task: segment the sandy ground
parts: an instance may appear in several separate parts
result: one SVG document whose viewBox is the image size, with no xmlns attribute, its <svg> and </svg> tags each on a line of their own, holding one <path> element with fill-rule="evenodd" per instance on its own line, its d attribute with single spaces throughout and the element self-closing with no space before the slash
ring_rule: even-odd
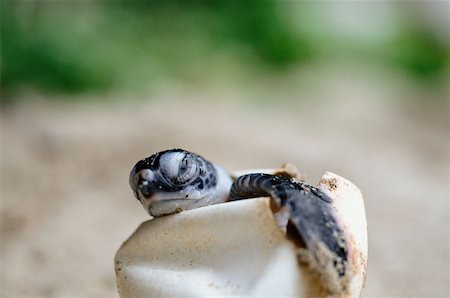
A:
<svg viewBox="0 0 450 298">
<path fill-rule="evenodd" d="M 395 100 L 396 93 L 387 93 L 377 86 L 358 84 L 356 89 L 352 80 L 345 85 L 338 84 L 317 95 L 320 99 L 296 100 L 297 95 L 280 95 L 284 103 L 265 102 L 256 107 L 256 102 L 243 102 L 235 95 L 178 92 L 154 95 L 152 101 L 133 101 L 112 103 L 44 103 L 40 101 L 3 108 L 1 115 L 1 261 L 0 292 L 3 297 L 116 297 L 112 256 L 120 245 L 147 216 L 129 190 L 128 172 L 137 160 L 162 149 L 180 147 L 197 152 L 229 169 L 276 167 L 288 160 L 305 173 L 309 182 L 317 183 L 323 172 L 330 170 L 350 179 L 359 186 L 365 197 L 369 234 L 369 267 L 364 297 L 449 297 L 449 185 L 448 108 L 445 102 L 404 100 Z"/>
</svg>

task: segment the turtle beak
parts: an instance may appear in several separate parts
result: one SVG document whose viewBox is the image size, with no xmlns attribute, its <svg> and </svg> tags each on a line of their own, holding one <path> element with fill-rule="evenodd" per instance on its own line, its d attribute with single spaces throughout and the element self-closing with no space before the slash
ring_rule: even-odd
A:
<svg viewBox="0 0 450 298">
<path fill-rule="evenodd" d="M 155 187 L 154 183 L 152 183 L 146 180 L 140 180 L 137 185 L 137 189 L 143 197 L 147 199 L 153 196 L 157 188 Z"/>
<path fill-rule="evenodd" d="M 139 201 L 142 196 L 145 198 L 150 198 L 155 192 L 157 188 L 154 181 L 155 174 L 149 169 L 143 169 L 137 172 L 136 172 L 134 168 L 130 174 L 130 185 L 135 195 Z"/>
</svg>

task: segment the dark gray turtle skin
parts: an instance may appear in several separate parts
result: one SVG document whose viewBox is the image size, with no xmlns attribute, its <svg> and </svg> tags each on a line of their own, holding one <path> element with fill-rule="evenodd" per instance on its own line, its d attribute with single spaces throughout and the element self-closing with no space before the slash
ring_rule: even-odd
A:
<svg viewBox="0 0 450 298">
<path fill-rule="evenodd" d="M 315 259 L 317 264 L 323 264 L 323 251 L 328 255 L 326 263 L 330 260 L 339 279 L 347 273 L 348 246 L 343 230 L 339 224 L 334 212 L 331 198 L 323 192 L 316 188 L 296 179 L 283 176 L 257 173 L 240 176 L 233 182 L 230 175 L 223 168 L 206 160 L 200 156 L 182 149 L 173 149 L 157 153 L 138 162 L 133 168 L 130 174 L 130 185 L 136 198 L 140 201 L 149 214 L 153 216 L 159 216 L 171 214 L 186 210 L 224 202 L 260 197 L 269 196 L 278 208 L 287 211 L 289 222 L 306 248 Z M 328 270 L 322 268 L 318 268 L 319 273 L 323 273 Z"/>
<path fill-rule="evenodd" d="M 230 191 L 230 201 L 252 198 L 269 196 L 278 208 L 287 210 L 290 222 L 306 247 L 313 255 L 317 259 L 322 257 L 314 253 L 322 251 L 319 245 L 325 245 L 329 251 L 333 254 L 333 265 L 336 269 L 339 276 L 344 276 L 346 272 L 348 252 L 347 242 L 343 231 L 339 225 L 335 217 L 331 198 L 317 188 L 295 179 L 267 174 L 248 174 L 239 177 L 233 184 Z"/>
</svg>

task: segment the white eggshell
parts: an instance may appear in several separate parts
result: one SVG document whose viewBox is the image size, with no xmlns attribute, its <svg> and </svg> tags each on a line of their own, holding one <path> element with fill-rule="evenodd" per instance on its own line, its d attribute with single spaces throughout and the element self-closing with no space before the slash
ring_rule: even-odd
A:
<svg viewBox="0 0 450 298">
<path fill-rule="evenodd" d="M 367 268 L 368 249 L 367 226 L 363 197 L 359 189 L 350 181 L 331 172 L 326 172 L 321 179 L 318 188 L 327 193 L 333 200 L 333 204 L 337 211 L 342 226 L 346 232 L 349 245 L 349 256 L 350 268 L 352 268 L 352 275 L 348 285 L 349 291 L 351 297 L 359 297 L 365 285 L 365 281 Z"/>
<path fill-rule="evenodd" d="M 153 219 L 142 223 L 138 228 L 120 248 L 115 257 L 115 267 L 118 290 L 121 297 L 219 297 L 223 296 L 252 297 L 325 297 L 329 294 L 307 266 L 298 264 L 296 246 L 287 239 L 276 223 L 270 207 L 270 198 L 258 198 L 213 205 Z M 364 283 L 367 263 L 367 233 L 363 200 L 360 192 L 350 181 L 331 173 L 326 173 L 318 186 L 328 193 L 336 202 L 336 208 L 344 224 L 348 229 L 352 247 L 350 251 L 354 273 L 349 286 L 350 291 L 336 296 L 343 297 L 359 297 Z"/>
</svg>

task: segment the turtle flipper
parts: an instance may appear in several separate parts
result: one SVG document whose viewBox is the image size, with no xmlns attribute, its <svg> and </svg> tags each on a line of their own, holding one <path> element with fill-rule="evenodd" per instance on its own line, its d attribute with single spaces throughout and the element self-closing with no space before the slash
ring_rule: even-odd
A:
<svg viewBox="0 0 450 298">
<path fill-rule="evenodd" d="M 300 236 L 302 241 L 313 258 L 314 268 L 321 273 L 328 272 L 331 266 L 338 280 L 346 274 L 348 251 L 347 242 L 343 230 L 338 223 L 333 209 L 332 200 L 327 195 L 316 188 L 295 179 L 291 179 L 281 176 L 265 174 L 249 174 L 241 176 L 233 183 L 230 193 L 230 200 L 237 200 L 256 197 L 266 196 L 270 196 L 278 208 L 286 208 L 289 214 L 289 219 L 291 223 Z"/>
</svg>

